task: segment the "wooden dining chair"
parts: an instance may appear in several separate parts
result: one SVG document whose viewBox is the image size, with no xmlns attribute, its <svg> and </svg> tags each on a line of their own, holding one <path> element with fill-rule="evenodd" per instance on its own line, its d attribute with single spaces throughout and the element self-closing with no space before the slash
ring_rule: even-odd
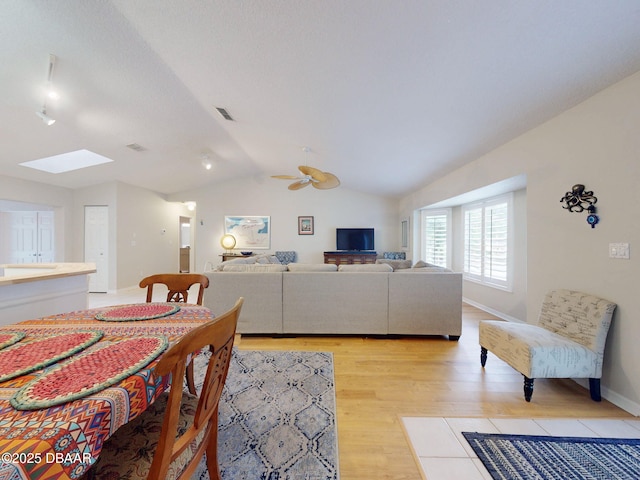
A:
<svg viewBox="0 0 640 480">
<path fill-rule="evenodd" d="M 208 288 L 209 284 L 209 278 L 201 274 L 175 273 L 168 273 L 164 274 L 156 274 L 143 278 L 139 284 L 140 288 L 147 288 L 146 303 L 152 302 L 154 285 L 161 284 L 165 285 L 168 290 L 166 302 L 172 302 L 187 303 L 189 289 L 195 284 L 199 284 L 198 296 L 196 304 L 201 306 L 203 302 L 204 289 Z M 193 365 L 191 362 L 187 367 L 186 376 L 187 384 L 190 392 L 195 395 L 195 389 L 193 375 Z"/>
<path fill-rule="evenodd" d="M 156 274 L 143 278 L 139 284 L 140 288 L 147 288 L 146 302 L 152 302 L 153 290 L 154 285 L 159 284 L 164 284 L 168 289 L 166 302 L 176 302 L 187 303 L 189 290 L 194 284 L 199 284 L 198 296 L 196 304 L 201 306 L 203 302 L 204 289 L 208 288 L 209 284 L 209 278 L 201 274 L 179 273 L 166 273 L 164 274 Z"/>
<path fill-rule="evenodd" d="M 189 356 L 206 347 L 210 348 L 211 354 L 201 392 L 195 396 L 185 391 L 181 382 L 174 383 L 168 393 L 164 393 L 142 414 L 120 428 L 104 444 L 97 461 L 85 476 L 88 480 L 112 478 L 135 480 L 150 479 L 191 479 L 202 457 L 206 452 L 206 463 L 211 480 L 221 480 L 217 458 L 218 406 L 229 367 L 237 322 L 244 299 L 240 297 L 232 309 L 202 326 L 192 330 L 162 355 L 155 369 L 158 375 L 171 374 L 173 379 L 183 378 Z"/>
</svg>

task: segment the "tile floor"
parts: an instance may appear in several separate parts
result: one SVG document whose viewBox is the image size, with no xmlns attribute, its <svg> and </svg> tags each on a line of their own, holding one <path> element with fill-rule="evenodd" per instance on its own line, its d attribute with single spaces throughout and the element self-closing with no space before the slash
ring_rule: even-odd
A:
<svg viewBox="0 0 640 480">
<path fill-rule="evenodd" d="M 603 437 L 624 438 L 640 438 L 640 420 L 580 419 L 546 419 L 462 418 L 412 417 L 402 417 L 402 423 L 422 475 L 426 480 L 448 480 L 454 478 L 469 480 L 491 480 L 491 477 L 462 435 L 463 431 L 533 435 Z"/>
</svg>

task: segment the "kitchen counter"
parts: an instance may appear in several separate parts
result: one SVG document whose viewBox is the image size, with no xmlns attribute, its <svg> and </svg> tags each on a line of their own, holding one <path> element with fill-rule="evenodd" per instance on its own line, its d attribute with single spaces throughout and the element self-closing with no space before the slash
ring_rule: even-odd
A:
<svg viewBox="0 0 640 480">
<path fill-rule="evenodd" d="M 3 325 L 60 313 L 83 309 L 87 307 L 88 275 L 96 272 L 96 266 L 92 263 L 50 263 L 46 264 L 10 264 L 0 265 L 0 325 Z"/>
<path fill-rule="evenodd" d="M 48 263 L 44 264 L 6 264 L 0 265 L 0 286 L 5 285 L 37 281 L 44 279 L 49 279 L 65 277 L 77 275 L 84 275 L 96 272 L 96 266 L 92 263 Z"/>
</svg>

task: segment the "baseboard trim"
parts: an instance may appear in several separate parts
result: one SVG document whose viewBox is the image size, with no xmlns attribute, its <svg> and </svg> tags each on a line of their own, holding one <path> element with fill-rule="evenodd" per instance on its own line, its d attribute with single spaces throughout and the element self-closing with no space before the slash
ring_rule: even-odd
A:
<svg viewBox="0 0 640 480">
<path fill-rule="evenodd" d="M 523 321 L 516 318 L 508 315 L 479 303 L 464 297 L 462 298 L 463 302 L 482 310 L 504 320 L 514 322 L 520 323 L 524 323 Z"/>
<path fill-rule="evenodd" d="M 609 389 L 603 385 L 601 387 L 601 396 L 610 402 L 622 409 L 635 416 L 640 416 L 640 404 L 636 403 Z M 589 384 L 588 379 L 571 379 L 588 390 L 589 388 Z"/>
</svg>

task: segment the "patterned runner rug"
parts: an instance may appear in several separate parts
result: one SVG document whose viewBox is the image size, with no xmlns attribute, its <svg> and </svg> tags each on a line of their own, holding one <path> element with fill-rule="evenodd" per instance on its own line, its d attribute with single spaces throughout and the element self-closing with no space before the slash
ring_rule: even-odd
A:
<svg viewBox="0 0 640 480">
<path fill-rule="evenodd" d="M 465 437 L 494 479 L 511 480 L 551 479 L 556 480 L 583 479 L 636 480 L 640 478 L 640 439 L 628 439 L 563 437 L 493 434 L 462 432 Z"/>
<path fill-rule="evenodd" d="M 272 351 L 244 351 L 235 349 L 219 410 L 218 456 L 223 480 L 243 479 L 268 480 L 288 479 L 339 480 L 339 473 L 335 403 L 335 394 L 332 353 L 322 352 Z M 196 386 L 202 383 L 206 362 L 203 354 L 195 359 Z M 209 476 L 203 461 L 192 480 L 208 480 Z"/>
</svg>

